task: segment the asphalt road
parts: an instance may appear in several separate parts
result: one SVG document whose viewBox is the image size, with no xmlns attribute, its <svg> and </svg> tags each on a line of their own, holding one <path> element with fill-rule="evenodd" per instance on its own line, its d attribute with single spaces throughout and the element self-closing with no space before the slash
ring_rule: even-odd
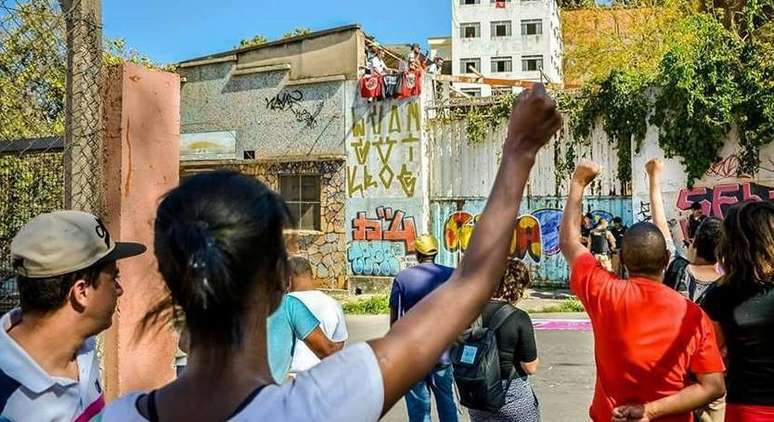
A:
<svg viewBox="0 0 774 422">
<path fill-rule="evenodd" d="M 539 372 L 530 379 L 541 403 L 542 422 L 569 422 L 588 421 L 587 410 L 593 394 L 594 380 L 593 342 L 591 332 L 585 331 L 537 331 L 537 337 L 539 356 L 541 362 Z M 347 316 L 347 322 L 350 333 L 350 343 L 363 341 L 384 335 L 388 329 L 389 321 L 388 316 Z M 382 420 L 389 422 L 407 422 L 405 403 L 402 399 Z M 539 318 L 573 318 L 579 315 L 539 315 Z M 467 412 L 463 411 L 460 421 L 468 421 Z M 434 410 L 434 421 L 438 420 Z"/>
</svg>

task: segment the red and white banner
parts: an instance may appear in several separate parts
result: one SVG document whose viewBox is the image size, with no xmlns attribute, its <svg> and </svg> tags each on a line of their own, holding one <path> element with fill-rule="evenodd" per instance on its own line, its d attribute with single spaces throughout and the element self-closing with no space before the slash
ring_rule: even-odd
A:
<svg viewBox="0 0 774 422">
<path fill-rule="evenodd" d="M 497 0 L 496 3 L 496 8 L 505 8 L 506 6 L 506 1 L 504 0 Z"/>
</svg>

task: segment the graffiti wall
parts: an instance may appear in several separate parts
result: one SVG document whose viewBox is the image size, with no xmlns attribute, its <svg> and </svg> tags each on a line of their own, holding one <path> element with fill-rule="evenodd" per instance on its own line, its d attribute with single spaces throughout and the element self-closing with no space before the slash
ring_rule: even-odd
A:
<svg viewBox="0 0 774 422">
<path fill-rule="evenodd" d="M 347 214 L 347 228 L 349 245 L 347 255 L 349 274 L 359 277 L 391 277 L 414 262 L 414 242 L 426 224 L 423 209 L 422 173 L 423 153 L 423 112 L 421 99 L 417 98 L 406 101 L 383 101 L 371 103 L 356 102 L 352 109 L 351 129 L 347 137 L 347 148 L 346 191 L 348 197 Z"/>
<path fill-rule="evenodd" d="M 720 159 L 708 169 L 702 178 L 689 187 L 681 163 L 675 159 L 665 159 L 665 174 L 662 190 L 666 214 L 673 224 L 673 234 L 677 237 L 682 236 L 687 232 L 686 220 L 692 203 L 697 202 L 701 205 L 705 215 L 724 218 L 729 207 L 739 202 L 750 200 L 774 200 L 774 144 L 770 144 L 760 150 L 760 171 L 754 175 L 740 175 L 737 136 L 732 132 L 720 153 Z M 636 211 L 635 218 L 639 221 L 650 221 L 650 205 L 647 179 L 643 173 L 639 173 L 643 177 L 633 177 L 633 207 Z M 656 135 L 650 128 L 641 152 L 633 155 L 632 164 L 633 172 L 641 172 L 646 162 L 652 158 L 663 158 L 664 154 L 656 142 Z"/>
<path fill-rule="evenodd" d="M 541 284 L 566 285 L 570 271 L 560 253 L 559 244 L 559 227 L 563 213 L 565 198 L 559 197 L 530 197 L 522 203 L 521 214 L 515 227 L 510 249 L 510 256 L 524 261 L 530 265 L 533 275 L 533 282 Z M 485 198 L 480 199 L 435 201 L 431 202 L 431 219 L 432 231 L 441 241 L 441 249 L 438 262 L 455 267 L 468 245 L 480 215 L 485 205 Z M 609 220 L 616 216 L 621 216 L 626 224 L 632 224 L 631 200 L 627 197 L 595 197 L 587 199 L 584 205 L 584 212 L 590 212 L 597 217 Z"/>
</svg>

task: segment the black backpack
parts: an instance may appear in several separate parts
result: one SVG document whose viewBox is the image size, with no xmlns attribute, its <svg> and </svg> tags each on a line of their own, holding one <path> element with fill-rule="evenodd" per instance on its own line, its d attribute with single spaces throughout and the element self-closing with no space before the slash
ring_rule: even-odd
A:
<svg viewBox="0 0 774 422">
<path fill-rule="evenodd" d="M 451 351 L 451 356 L 454 378 L 460 394 L 460 403 L 464 406 L 471 409 L 492 412 L 497 412 L 505 403 L 505 396 L 516 371 L 512 370 L 505 388 L 503 388 L 501 380 L 499 352 L 495 333 L 516 310 L 508 304 L 500 307 L 490 319 L 487 327 L 483 325 L 482 317 L 478 318 L 470 329 L 465 331 L 458 342 Z"/>
</svg>

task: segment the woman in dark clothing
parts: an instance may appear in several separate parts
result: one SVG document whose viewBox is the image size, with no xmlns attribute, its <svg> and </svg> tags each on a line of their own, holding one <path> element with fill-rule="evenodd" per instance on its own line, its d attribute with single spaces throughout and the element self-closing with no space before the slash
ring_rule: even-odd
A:
<svg viewBox="0 0 774 422">
<path fill-rule="evenodd" d="M 500 364 L 500 372 L 504 378 L 503 387 L 513 377 L 506 395 L 505 405 L 496 413 L 473 410 L 469 410 L 471 422 L 494 422 L 505 421 L 528 422 L 540 422 L 540 416 L 537 398 L 528 380 L 528 376 L 537 372 L 538 361 L 534 331 L 530 317 L 526 312 L 515 307 L 530 283 L 529 269 L 522 261 L 514 260 L 508 262 L 505 274 L 498 289 L 482 314 L 485 327 L 494 314 L 503 306 L 511 307 L 513 312 L 496 332 Z"/>
<path fill-rule="evenodd" d="M 774 201 L 744 202 L 731 208 L 724 221 L 717 255 L 726 273 L 717 285 L 708 291 L 702 306 L 719 327 L 717 337 L 721 350 L 726 347 L 728 368 L 726 376 L 727 396 L 726 421 L 741 422 L 759 422 L 774 421 L 774 326 Z"/>
</svg>

